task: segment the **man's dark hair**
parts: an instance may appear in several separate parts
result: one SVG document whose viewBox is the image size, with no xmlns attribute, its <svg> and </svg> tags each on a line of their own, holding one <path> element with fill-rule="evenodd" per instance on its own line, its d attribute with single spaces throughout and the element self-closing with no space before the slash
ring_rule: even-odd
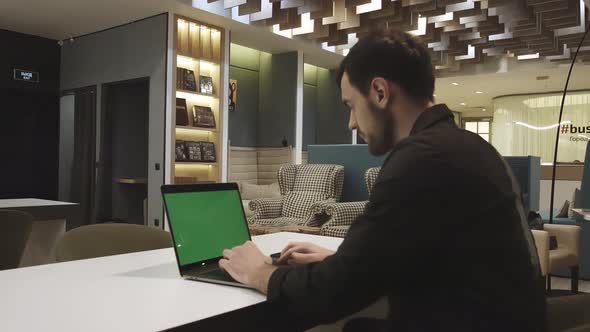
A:
<svg viewBox="0 0 590 332">
<path fill-rule="evenodd" d="M 414 99 L 418 101 L 427 100 L 433 101 L 435 79 L 430 55 L 427 49 L 421 42 L 404 32 L 396 29 L 388 28 L 373 31 L 358 41 L 351 49 L 340 65 L 337 81 L 339 85 L 345 72 L 347 73 L 351 84 L 364 95 L 368 94 L 370 83 L 376 77 L 381 77 L 397 84 L 401 87 Z"/>
</svg>

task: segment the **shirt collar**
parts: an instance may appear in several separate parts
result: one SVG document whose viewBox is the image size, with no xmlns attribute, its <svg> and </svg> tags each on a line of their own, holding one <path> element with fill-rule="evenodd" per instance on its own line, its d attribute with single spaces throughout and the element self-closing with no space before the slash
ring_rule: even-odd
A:
<svg viewBox="0 0 590 332">
<path fill-rule="evenodd" d="M 417 119 L 410 133 L 410 136 L 429 128 L 440 123 L 452 123 L 453 127 L 455 125 L 454 120 L 453 114 L 445 104 L 437 104 L 423 111 Z"/>
</svg>

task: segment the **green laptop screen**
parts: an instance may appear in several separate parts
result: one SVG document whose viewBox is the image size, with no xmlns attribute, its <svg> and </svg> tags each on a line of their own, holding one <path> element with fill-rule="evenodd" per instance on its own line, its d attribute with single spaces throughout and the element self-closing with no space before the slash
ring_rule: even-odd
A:
<svg viewBox="0 0 590 332">
<path fill-rule="evenodd" d="M 167 209 L 169 221 L 174 238 L 179 261 L 181 266 L 222 256 L 222 251 L 240 245 L 249 240 L 249 234 L 244 217 L 239 194 L 237 190 L 223 190 L 219 191 L 168 193 L 163 195 Z"/>
</svg>

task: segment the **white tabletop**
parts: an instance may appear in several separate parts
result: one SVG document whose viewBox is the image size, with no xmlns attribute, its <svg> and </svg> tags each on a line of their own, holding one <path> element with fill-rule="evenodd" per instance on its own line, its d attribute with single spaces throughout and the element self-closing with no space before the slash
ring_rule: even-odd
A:
<svg viewBox="0 0 590 332">
<path fill-rule="evenodd" d="M 253 290 L 186 280 L 180 278 L 172 248 L 166 249 L 10 270 L 0 272 L 0 331 L 156 331 L 179 326 L 265 301 L 265 296 Z M 254 241 L 266 255 L 279 251 L 290 241 L 308 241 L 335 250 L 343 239 L 294 233 L 276 233 L 253 237 Z"/>
<path fill-rule="evenodd" d="M 77 205 L 77 203 L 65 202 L 48 200 L 31 198 L 26 198 L 22 199 L 0 199 L 0 208 L 16 208 L 35 207 L 56 206 L 73 205 Z"/>
</svg>

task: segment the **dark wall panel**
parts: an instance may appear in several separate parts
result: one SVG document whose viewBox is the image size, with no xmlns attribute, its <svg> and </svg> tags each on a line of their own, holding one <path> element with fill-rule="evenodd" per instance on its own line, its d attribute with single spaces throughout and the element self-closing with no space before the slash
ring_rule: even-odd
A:
<svg viewBox="0 0 590 332">
<path fill-rule="evenodd" d="M 229 113 L 229 138 L 232 146 L 253 147 L 257 145 L 257 127 L 259 103 L 259 72 L 232 66 L 230 69 L 230 78 L 237 80 L 238 87 L 237 92 L 236 110 Z"/>
<path fill-rule="evenodd" d="M 0 198 L 13 198 L 32 197 L 50 199 L 57 199 L 58 156 L 59 136 L 59 88 L 60 50 L 57 41 L 4 30 L 0 30 L 0 39 L 4 46 L 0 54 L 0 127 L 0 152 L 3 162 L 0 167 Z M 36 83 L 16 81 L 12 80 L 12 71 L 15 67 L 39 72 L 40 82 Z"/>
</svg>

